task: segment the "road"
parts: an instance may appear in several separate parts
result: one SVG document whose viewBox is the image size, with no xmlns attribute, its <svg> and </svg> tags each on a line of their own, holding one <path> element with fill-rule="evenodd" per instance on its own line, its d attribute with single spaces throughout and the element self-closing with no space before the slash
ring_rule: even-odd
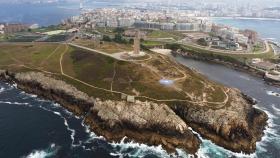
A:
<svg viewBox="0 0 280 158">
<path fill-rule="evenodd" d="M 78 79 L 69 75 L 64 72 L 63 65 L 63 60 L 64 56 L 68 51 L 69 46 L 71 46 L 97 53 L 117 59 L 115 57 L 111 55 L 104 52 L 85 47 L 74 44 L 72 43 L 62 42 L 59 44 L 65 44 L 66 48 L 63 53 L 62 52 L 59 61 L 60 67 L 60 71 L 61 75 L 83 84 L 89 87 L 104 91 L 111 93 L 127 95 L 130 95 L 119 91 L 114 91 L 112 86 L 112 88 L 111 89 L 107 89 L 95 86 Z M 218 105 L 216 107 L 212 107 L 212 106 L 209 108 L 217 108 L 215 109 L 223 108 L 228 101 L 229 96 L 228 95 L 229 89 L 223 91 L 225 95 L 225 99 L 223 101 L 219 102 L 211 102 L 203 100 L 204 101 L 193 101 L 189 99 L 157 99 L 147 96 L 135 96 L 135 98 L 142 98 L 157 102 L 186 102 L 194 104 L 201 106 L 208 106 L 206 103 Z M 29 69 L 43 72 L 49 74 L 58 74 L 52 72 L 46 71 L 42 69 L 36 68 L 36 66 L 28 66 L 24 64 L 19 60 L 17 59 L 13 59 L 18 63 L 17 66 L 21 66 Z M 44 61 L 46 60 L 56 53 L 57 53 L 58 48 L 54 49 L 50 54 Z M 16 43 L 14 44 L 18 44 L 20 43 Z M 25 44 L 27 43 L 23 43 L 21 44 Z M 128 61 L 131 62 L 131 61 L 132 60 Z M 185 77 L 186 76 L 182 77 L 185 78 Z"/>
<path fill-rule="evenodd" d="M 186 42 L 184 40 L 180 40 L 175 42 L 168 41 L 156 38 L 154 39 L 149 39 L 152 41 L 160 42 L 164 43 L 173 44 L 178 44 L 188 47 L 188 46 L 193 47 L 198 49 L 202 49 L 215 52 L 225 54 L 239 55 L 244 54 L 248 55 L 265 54 L 270 52 L 271 51 L 270 48 L 269 43 L 268 41 L 264 41 L 266 47 L 264 51 L 257 53 L 249 53 L 242 51 L 237 51 L 223 50 L 217 49 L 201 46 L 197 44 Z"/>
</svg>

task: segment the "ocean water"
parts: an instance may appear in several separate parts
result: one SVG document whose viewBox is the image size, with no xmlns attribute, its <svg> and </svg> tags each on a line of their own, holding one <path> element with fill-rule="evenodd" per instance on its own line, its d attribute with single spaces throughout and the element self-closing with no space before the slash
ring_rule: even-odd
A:
<svg viewBox="0 0 280 158">
<path fill-rule="evenodd" d="M 61 9 L 59 5 L 55 5 L 31 4 L 1 4 L 0 7 L 0 22 L 3 22 L 14 23 L 12 22 L 19 23 L 17 22 L 31 24 L 37 23 L 41 26 L 45 26 L 57 24 L 61 22 L 61 20 L 65 19 L 71 16 L 73 16 L 79 14 L 79 12 L 78 8 L 70 7 L 72 6 L 67 6 Z"/>
<path fill-rule="evenodd" d="M 56 4 L 0 4 L 0 23 L 5 22 L 14 23 L 12 22 L 18 23 L 18 22 L 30 24 L 34 24 L 36 23 L 40 25 L 41 26 L 46 26 L 59 24 L 62 20 L 69 18 L 71 16 L 79 15 L 80 13 L 79 7 L 79 3 L 60 3 Z M 114 1 L 85 1 L 84 5 L 84 9 L 91 9 L 109 7 L 115 7 L 115 8 L 133 5 L 134 3 L 130 2 Z"/>
<path fill-rule="evenodd" d="M 227 18 L 212 18 L 212 21 L 216 23 L 225 25 L 232 26 L 242 29 L 252 29 L 258 32 L 262 38 L 267 38 L 280 43 L 280 20 L 259 19 L 245 19 Z"/>
<path fill-rule="evenodd" d="M 129 142 L 125 141 L 126 138 L 119 142 L 111 143 L 107 142 L 102 136 L 97 136 L 84 125 L 83 118 L 78 118 L 60 106 L 60 105 L 50 101 L 41 99 L 34 95 L 27 94 L 17 89 L 15 85 L 10 85 L 6 83 L 0 82 L 0 154 L 0 158 L 82 158 L 90 158 L 94 157 L 99 158 L 111 158 L 113 157 L 136 158 L 140 157 L 145 158 L 178 157 L 187 157 L 183 151 L 178 150 L 180 155 L 170 155 L 159 146 L 148 146 L 144 144 L 140 144 L 133 142 Z"/>
</svg>

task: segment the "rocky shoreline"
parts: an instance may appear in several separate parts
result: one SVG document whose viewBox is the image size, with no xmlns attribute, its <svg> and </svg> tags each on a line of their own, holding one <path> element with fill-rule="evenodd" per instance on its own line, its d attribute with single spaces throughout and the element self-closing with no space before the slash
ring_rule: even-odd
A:
<svg viewBox="0 0 280 158">
<path fill-rule="evenodd" d="M 201 142 L 196 134 L 189 129 L 192 128 L 204 137 L 223 147 L 236 152 L 240 152 L 251 153 L 255 151 L 257 141 L 261 140 L 268 116 L 263 112 L 253 107 L 254 102 L 249 97 L 245 96 L 239 91 L 235 89 L 230 89 L 230 93 L 232 99 L 231 103 L 224 108 L 220 109 L 211 109 L 190 104 L 176 103 L 172 105 L 167 105 L 163 103 L 144 102 L 138 101 L 134 103 L 129 103 L 122 101 L 113 101 L 109 100 L 103 101 L 97 98 L 93 98 L 71 86 L 63 81 L 57 80 L 44 74 L 36 72 L 14 73 L 0 70 L 0 80 L 17 83 L 19 89 L 59 103 L 64 107 L 75 114 L 85 118 L 85 123 L 98 135 L 102 135 L 109 141 L 119 141 L 125 137 L 131 140 L 151 145 L 161 145 L 169 152 L 175 152 L 175 148 L 181 148 L 193 154 L 199 149 Z"/>
<path fill-rule="evenodd" d="M 232 89 L 229 93 L 234 99 L 231 104 L 224 108 L 212 110 L 213 109 L 205 109 L 201 107 L 189 105 L 182 106 L 174 106 L 172 109 L 187 122 L 188 125 L 190 126 L 203 137 L 212 141 L 216 144 L 232 151 L 236 152 L 253 153 L 256 149 L 256 142 L 261 140 L 266 124 L 268 118 L 266 114 L 260 110 L 252 107 L 254 101 L 250 98 L 249 98 L 236 89 Z"/>
<path fill-rule="evenodd" d="M 49 99 L 59 103 L 62 106 L 77 115 L 85 118 L 85 123 L 98 135 L 102 135 L 109 141 L 120 141 L 125 137 L 131 140 L 151 145 L 162 145 L 164 149 L 170 152 L 175 152 L 177 148 L 181 148 L 193 154 L 197 151 L 200 145 L 200 141 L 196 135 L 191 132 L 185 122 L 170 109 L 167 105 L 148 102 L 142 102 L 130 103 L 118 101 L 101 101 L 99 98 L 95 99 L 82 92 L 79 91 L 74 87 L 62 81 L 54 79 L 38 72 L 18 73 L 13 73 L 6 71 L 0 71 L 0 79 L 7 82 L 16 83 L 18 88 L 29 93 L 35 94 L 45 99 Z"/>
</svg>

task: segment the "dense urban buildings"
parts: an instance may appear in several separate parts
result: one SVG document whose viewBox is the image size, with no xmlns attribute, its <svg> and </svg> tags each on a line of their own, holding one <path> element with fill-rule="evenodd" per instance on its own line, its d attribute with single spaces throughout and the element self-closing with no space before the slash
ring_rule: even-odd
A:
<svg viewBox="0 0 280 158">
<path fill-rule="evenodd" d="M 0 34 L 4 34 L 4 33 L 6 34 L 18 32 L 22 31 L 26 31 L 30 26 L 23 24 L 18 23 L 12 24 L 6 23 L 4 24 L 0 24 Z"/>
<path fill-rule="evenodd" d="M 250 46 L 257 43 L 258 39 L 258 35 L 255 31 L 249 30 L 241 30 L 235 27 L 218 25 L 214 24 L 210 19 L 206 18 L 201 18 L 189 16 L 186 12 L 182 11 L 171 11 L 173 12 L 146 10 L 144 11 L 140 9 L 128 9 L 106 8 L 101 9 L 97 9 L 92 11 L 84 11 L 78 16 L 74 16 L 63 22 L 63 24 L 71 26 L 81 26 L 88 30 L 98 28 L 115 28 L 119 27 L 124 28 L 132 28 L 144 30 L 157 30 L 166 31 L 189 32 L 201 32 L 200 37 L 197 33 L 194 37 L 189 36 L 191 40 L 198 37 L 203 38 L 208 46 L 213 47 L 220 49 L 233 50 L 243 50 L 250 49 Z M 135 33 L 129 30 L 125 30 L 125 35 L 134 37 Z"/>
</svg>

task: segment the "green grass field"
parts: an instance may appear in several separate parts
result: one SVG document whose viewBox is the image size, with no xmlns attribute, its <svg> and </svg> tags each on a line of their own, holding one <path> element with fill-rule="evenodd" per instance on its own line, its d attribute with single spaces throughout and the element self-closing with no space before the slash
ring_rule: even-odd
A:
<svg viewBox="0 0 280 158">
<path fill-rule="evenodd" d="M 130 44 L 121 44 L 113 42 L 105 42 L 97 43 L 100 41 L 84 40 L 78 39 L 80 40 L 75 40 L 74 43 L 79 44 L 79 45 L 94 49 L 111 54 L 115 53 L 131 51 L 133 50 L 133 46 Z"/>
<path fill-rule="evenodd" d="M 159 46 L 163 46 L 165 45 L 161 42 L 154 41 L 150 41 L 146 40 L 148 41 L 142 41 L 144 42 L 140 43 L 146 47 L 154 47 Z"/>
<path fill-rule="evenodd" d="M 267 53 L 251 53 L 247 54 L 245 53 L 239 54 L 223 53 L 210 50 L 202 49 L 204 48 L 199 48 L 192 46 L 188 45 L 172 44 L 167 44 L 166 47 L 174 50 L 181 49 L 192 54 L 211 59 L 219 59 L 229 61 L 237 61 L 243 63 L 249 59 L 256 58 L 268 59 L 272 59 L 275 58 L 275 55 L 272 50 L 271 45 L 270 47 L 270 51 Z"/>
<path fill-rule="evenodd" d="M 148 33 L 147 37 L 150 38 L 172 38 L 176 40 L 178 40 L 183 39 L 184 35 L 179 32 L 173 31 L 168 31 L 154 30 L 156 31 L 152 31 Z"/>
<path fill-rule="evenodd" d="M 191 71 L 191 70 L 175 63 L 167 57 L 157 54 L 149 52 L 152 57 L 149 61 L 137 62 L 138 63 L 120 61 L 103 55 L 79 49 L 63 44 L 31 43 L 33 44 L 0 44 L 0 69 L 6 69 L 17 72 L 28 71 L 40 71 L 51 75 L 56 78 L 64 80 L 68 83 L 72 84 L 80 90 L 96 98 L 120 100 L 120 93 L 124 93 L 136 96 L 143 96 L 159 100 L 165 100 L 174 99 L 194 101 L 198 102 L 206 99 L 210 102 L 223 102 L 226 97 L 224 93 L 225 89 L 220 85 L 209 81 L 200 75 Z M 163 78 L 180 78 L 171 86 L 163 86 L 158 81 Z M 62 74 L 60 68 L 60 59 L 62 59 L 62 68 L 65 75 Z M 147 98 L 141 97 L 137 98 L 141 100 L 147 100 Z M 214 109 L 215 104 L 212 104 Z"/>
</svg>

